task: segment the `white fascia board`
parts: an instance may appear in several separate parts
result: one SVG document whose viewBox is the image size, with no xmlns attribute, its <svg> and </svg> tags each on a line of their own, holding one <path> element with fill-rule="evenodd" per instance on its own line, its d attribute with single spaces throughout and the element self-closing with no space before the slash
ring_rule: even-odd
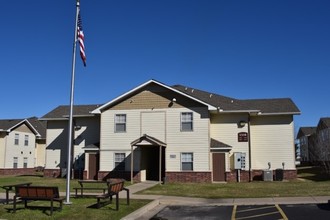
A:
<svg viewBox="0 0 330 220">
<path fill-rule="evenodd" d="M 43 118 L 38 120 L 47 121 L 57 121 L 64 120 L 68 120 L 68 118 Z"/>
<path fill-rule="evenodd" d="M 154 83 L 159 85 L 172 91 L 189 98 L 191 99 L 207 106 L 209 110 L 216 110 L 217 108 L 193 97 L 186 94 L 180 91 L 166 85 L 157 81 L 153 80 L 150 80 L 146 82 L 129 91 L 118 97 L 103 105 L 96 109 L 91 112 L 93 114 L 100 114 L 102 110 L 103 109 L 109 106 L 113 103 L 121 99 L 122 99 L 132 93 L 147 85 L 151 83 Z"/>
<path fill-rule="evenodd" d="M 259 117 L 261 115 L 267 116 L 276 115 L 299 115 L 302 113 L 300 112 L 289 112 L 275 113 L 264 113 L 260 112 L 258 113 Z"/>
<path fill-rule="evenodd" d="M 223 110 L 221 109 L 217 111 L 220 113 L 225 113 L 223 114 L 228 113 L 244 113 L 255 114 L 260 112 L 260 110 Z"/>
</svg>

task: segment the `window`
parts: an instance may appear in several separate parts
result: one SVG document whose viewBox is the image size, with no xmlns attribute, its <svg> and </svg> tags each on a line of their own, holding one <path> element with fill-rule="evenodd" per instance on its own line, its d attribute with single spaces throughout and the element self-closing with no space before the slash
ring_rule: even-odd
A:
<svg viewBox="0 0 330 220">
<path fill-rule="evenodd" d="M 185 113 L 181 113 L 181 131 L 192 131 L 193 129 L 193 113 L 191 112 L 183 112 Z"/>
<path fill-rule="evenodd" d="M 24 146 L 28 146 L 29 144 L 29 135 L 25 135 L 24 144 Z"/>
<path fill-rule="evenodd" d="M 14 157 L 13 160 L 13 168 L 18 168 L 18 157 Z"/>
<path fill-rule="evenodd" d="M 19 145 L 19 134 L 16 133 L 15 135 L 15 139 L 14 143 L 15 145 Z"/>
<path fill-rule="evenodd" d="M 181 170 L 184 171 L 192 171 L 193 169 L 193 153 L 181 153 Z"/>
<path fill-rule="evenodd" d="M 114 157 L 115 156 L 114 161 L 115 161 L 115 165 L 114 163 L 115 166 L 115 169 L 118 170 L 125 170 L 125 153 L 115 153 Z"/>
<path fill-rule="evenodd" d="M 115 116 L 115 132 L 126 132 L 126 114 L 118 114 L 116 115 Z"/>
<path fill-rule="evenodd" d="M 23 159 L 23 168 L 27 168 L 28 164 L 28 159 L 29 158 L 25 157 Z"/>
</svg>

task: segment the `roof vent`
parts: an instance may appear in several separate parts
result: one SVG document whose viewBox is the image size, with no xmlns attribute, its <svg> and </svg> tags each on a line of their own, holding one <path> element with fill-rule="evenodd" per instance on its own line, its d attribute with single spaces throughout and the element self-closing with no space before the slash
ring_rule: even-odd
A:
<svg viewBox="0 0 330 220">
<path fill-rule="evenodd" d="M 231 103 L 235 102 L 233 101 L 235 100 L 231 100 Z"/>
<path fill-rule="evenodd" d="M 191 92 L 192 92 L 193 94 L 194 90 L 193 88 Z"/>
<path fill-rule="evenodd" d="M 210 94 L 210 99 L 213 95 L 214 94 Z"/>
</svg>

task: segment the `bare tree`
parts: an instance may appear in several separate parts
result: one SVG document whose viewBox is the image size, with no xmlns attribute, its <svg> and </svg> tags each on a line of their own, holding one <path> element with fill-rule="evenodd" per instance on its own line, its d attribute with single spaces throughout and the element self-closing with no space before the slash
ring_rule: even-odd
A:
<svg viewBox="0 0 330 220">
<path fill-rule="evenodd" d="M 316 165 L 320 165 L 325 172 L 330 175 L 330 128 L 324 128 L 322 129 L 318 129 L 318 131 L 309 138 L 309 154 L 312 164 Z"/>
</svg>

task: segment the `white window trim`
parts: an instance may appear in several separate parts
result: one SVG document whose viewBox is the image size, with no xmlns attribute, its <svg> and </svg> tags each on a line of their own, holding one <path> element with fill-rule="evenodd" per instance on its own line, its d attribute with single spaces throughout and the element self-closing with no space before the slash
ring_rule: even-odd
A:
<svg viewBox="0 0 330 220">
<path fill-rule="evenodd" d="M 187 171 L 187 172 L 194 171 L 194 153 L 192 152 L 181 152 L 180 155 L 180 170 L 184 172 Z M 192 170 L 183 170 L 182 163 L 183 163 L 182 156 L 183 158 L 183 154 L 191 154 L 192 156 L 192 162 L 191 160 L 192 166 Z"/>
<path fill-rule="evenodd" d="M 127 131 L 127 114 L 115 114 L 114 119 L 114 132 L 117 133 L 126 133 Z M 117 120 L 116 122 L 117 116 L 123 116 L 121 115 L 125 116 L 125 123 L 118 123 L 119 124 L 125 124 L 125 131 L 117 131 L 117 129 L 116 124 L 117 126 Z"/>
<path fill-rule="evenodd" d="M 16 169 L 18 168 L 18 157 L 13 157 L 13 169 Z M 16 164 L 16 168 L 15 168 L 14 164 Z"/>
<path fill-rule="evenodd" d="M 193 112 L 181 112 L 180 115 L 180 131 L 183 132 L 192 132 L 194 129 L 194 116 Z M 187 113 L 191 114 L 191 119 L 192 129 L 190 130 L 183 130 L 182 126 L 183 120 L 182 118 L 183 114 L 187 114 Z"/>
<path fill-rule="evenodd" d="M 15 133 L 14 136 L 15 136 L 14 139 L 14 145 L 19 145 L 19 136 L 21 136 L 17 133 Z M 16 142 L 17 140 L 17 144 Z"/>
<path fill-rule="evenodd" d="M 23 160 L 23 168 L 27 168 L 28 168 L 28 157 L 24 157 Z M 26 167 L 25 167 L 25 163 L 26 163 Z"/>
<path fill-rule="evenodd" d="M 29 146 L 29 135 L 25 135 L 24 138 L 24 146 Z"/>
<path fill-rule="evenodd" d="M 125 161 L 126 157 L 126 153 L 124 152 L 114 152 L 113 157 L 114 157 L 113 162 L 113 169 L 116 169 L 117 165 L 116 167 L 116 163 L 119 161 L 116 161 L 116 154 L 124 154 L 124 157 L 122 161 L 120 162 L 124 162 L 124 166 L 123 171 L 127 170 L 126 169 L 126 165 Z"/>
</svg>

